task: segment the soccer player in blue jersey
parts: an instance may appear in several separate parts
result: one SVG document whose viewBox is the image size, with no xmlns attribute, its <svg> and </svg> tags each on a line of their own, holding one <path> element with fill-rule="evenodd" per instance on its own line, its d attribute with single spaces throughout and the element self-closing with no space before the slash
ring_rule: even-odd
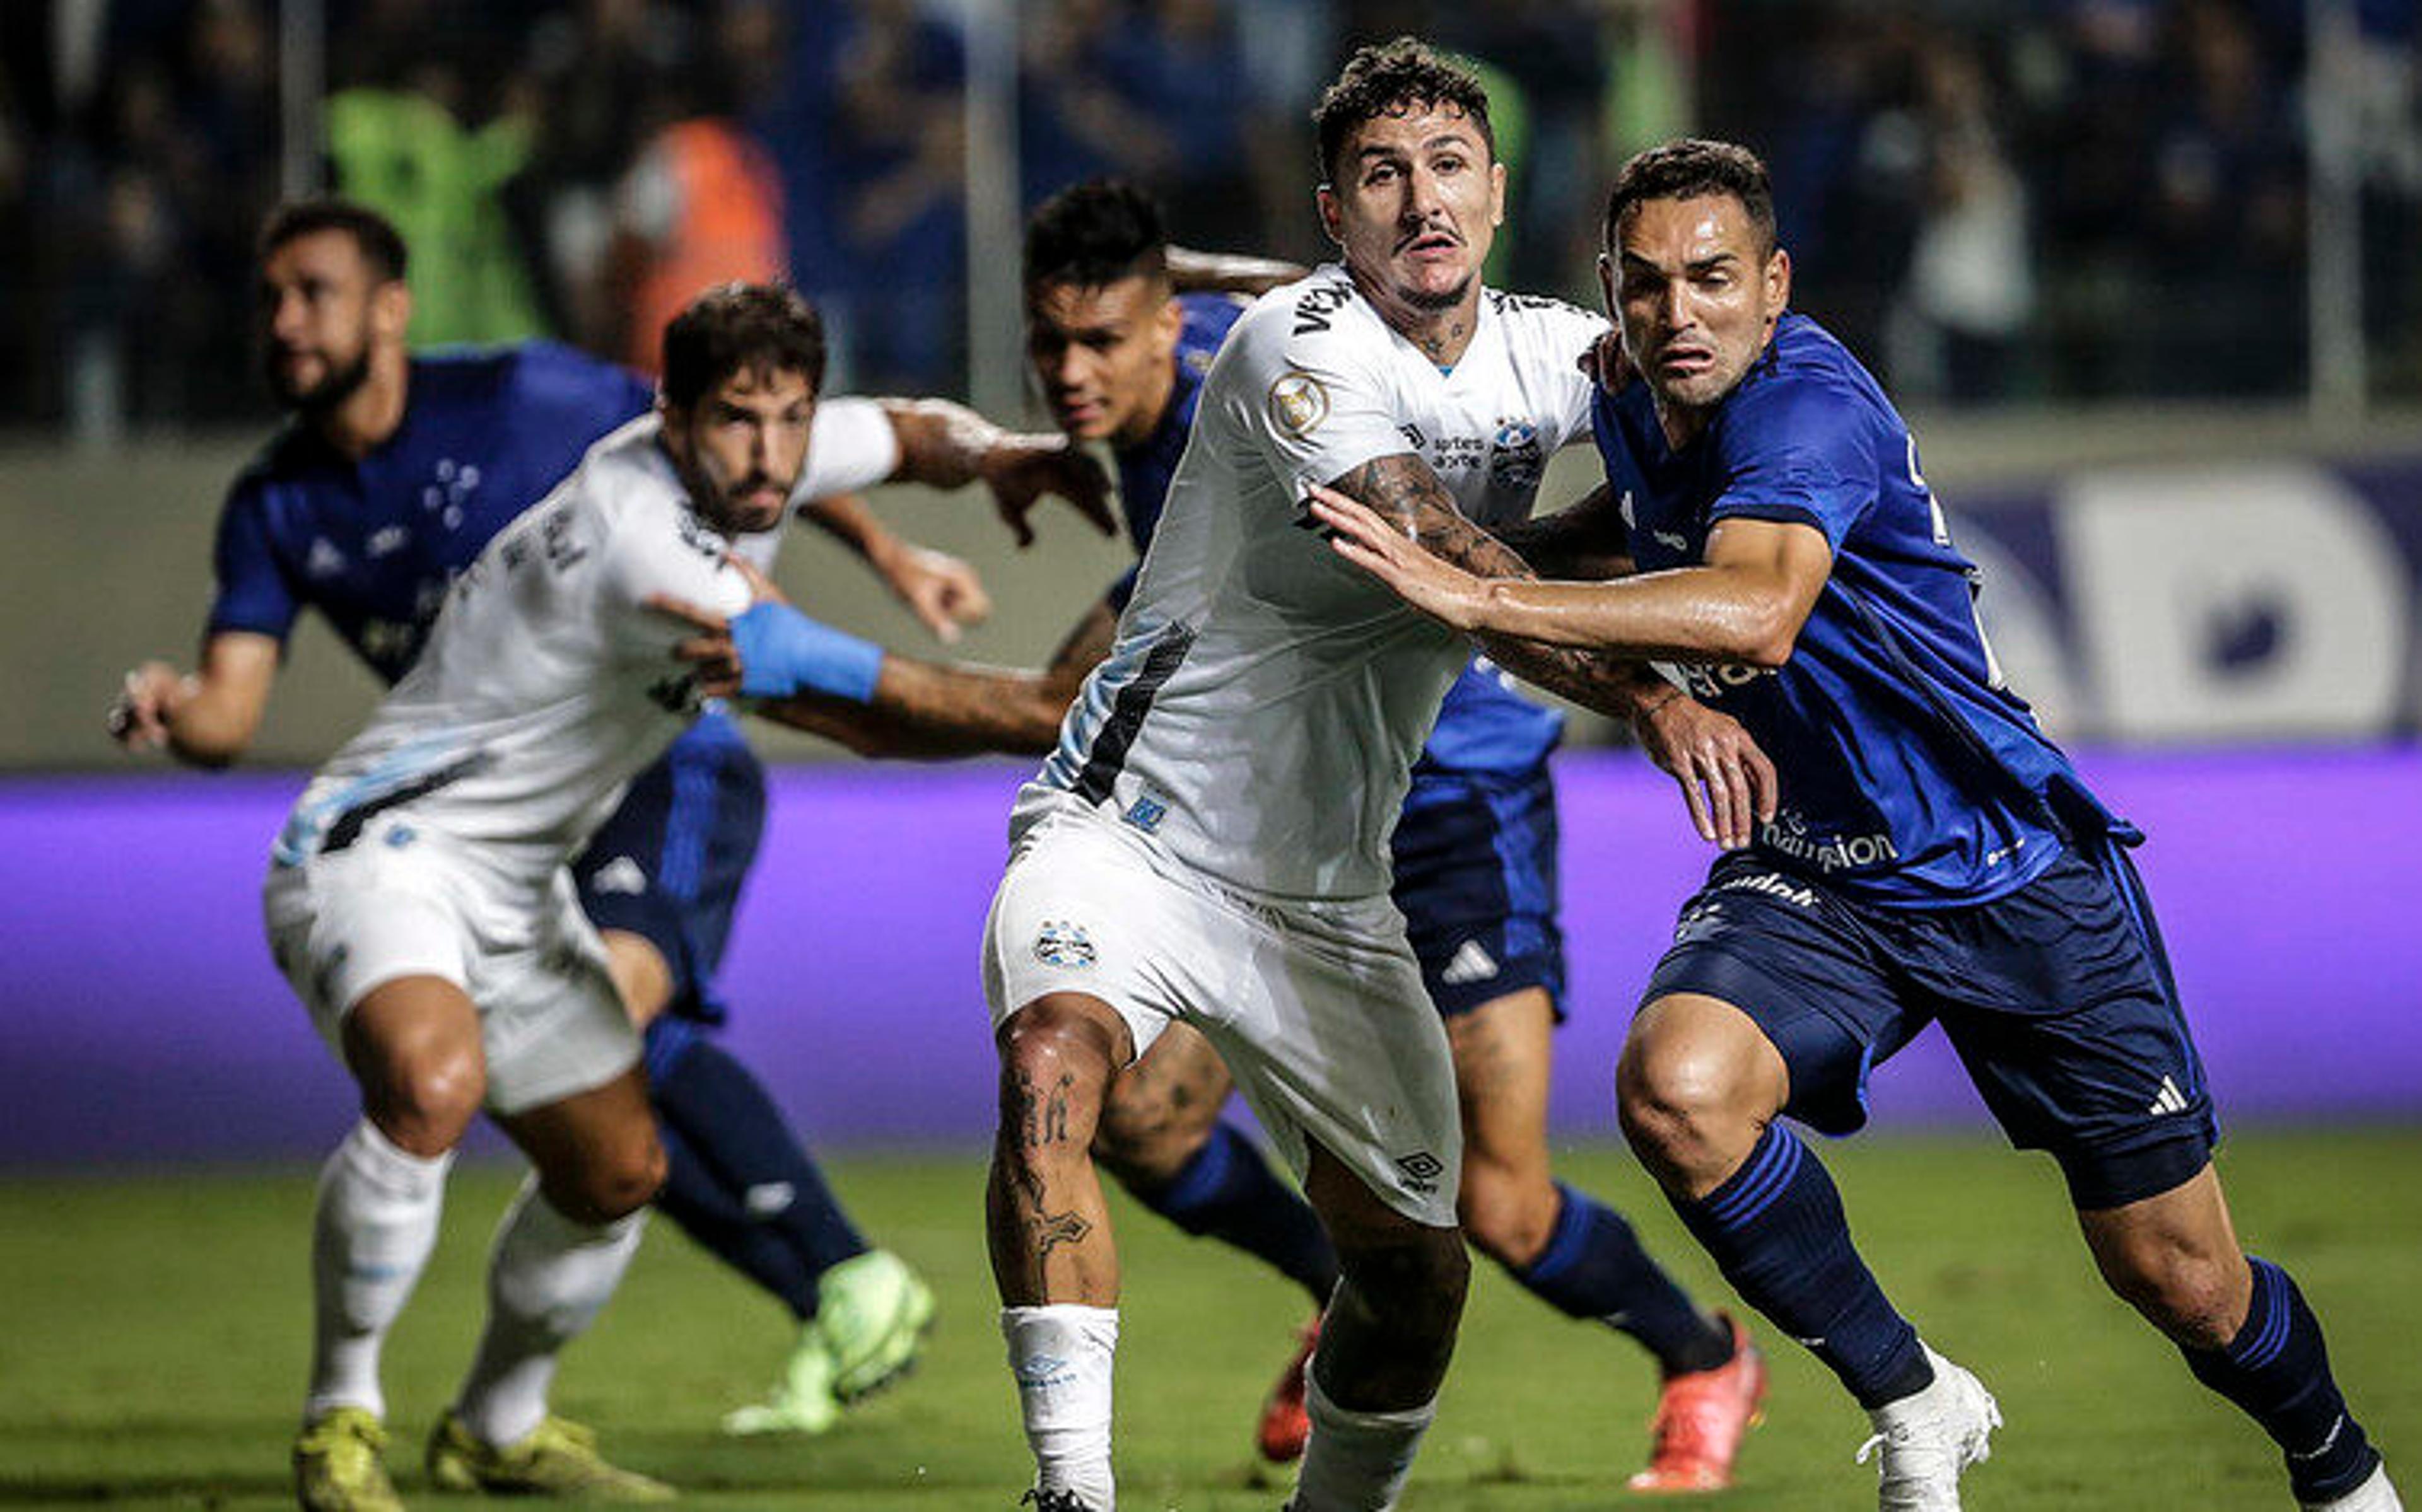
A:
<svg viewBox="0 0 2422 1512">
<path fill-rule="evenodd" d="M 1461 1098 L 1466 1149 L 1458 1211 L 1468 1239 L 1528 1289 L 1570 1317 L 1611 1324 L 1639 1340 L 1657 1358 L 1665 1382 L 1651 1464 L 1632 1481 L 1637 1489 L 1713 1489 L 1729 1484 L 1732 1459 L 1762 1394 L 1762 1364 L 1727 1323 L 1704 1316 L 1644 1251 L 1618 1212 L 1551 1177 L 1545 1124 L 1553 1025 L 1562 1013 L 1564 967 L 1557 917 L 1556 813 L 1547 758 L 1562 735 L 1562 715 L 1518 694 L 1499 669 L 1476 659 L 1449 691 L 1393 836 L 1395 893 L 1432 1001 L 1446 1020 Z M 1167 245 L 1156 206 L 1133 187 L 1097 180 L 1054 195 L 1029 221 L 1025 259 L 1030 358 L 1046 402 L 1069 437 L 1111 446 L 1130 538 L 1140 554 L 1149 547 L 1211 360 L 1244 304 L 1227 292 L 1172 293 L 1172 277 L 1259 291 L 1302 275 L 1291 266 L 1217 264 Z M 1115 1081 L 1094 1144 L 1096 1157 L 1140 1201 L 1191 1233 L 1214 1236 L 1267 1262 L 1325 1302 L 1336 1280 L 1335 1257 L 1307 1204 L 1275 1178 L 1249 1139 L 1219 1115 L 1232 1085 L 1225 1067 L 1203 1036 L 1179 1023 Z M 1131 568 L 1071 634 L 1052 668 L 1070 694 L 1104 654 L 1137 578 Z M 1305 1431 L 1300 1353 L 1266 1408 L 1257 1437 L 1265 1454 L 1281 1461 L 1299 1455 Z M 1049 749 L 1060 710 L 1037 710 L 1033 749 Z"/>
<path fill-rule="evenodd" d="M 2284 1268 L 2241 1253 L 2210 1159 L 2217 1121 L 2149 911 L 2125 850 L 2143 837 L 2102 806 L 2003 681 L 1974 614 L 1974 569 L 1953 546 L 1907 428 L 1864 366 L 1816 323 L 1787 312 L 1791 263 L 1777 242 L 1769 178 L 1755 156 L 1729 144 L 1682 140 L 1633 158 L 1610 195 L 1601 275 L 1637 382 L 1596 406 L 1610 491 L 1540 534 L 1569 540 L 1626 538 L 1639 576 L 1608 583 L 1489 581 L 1429 556 L 1348 500 L 1323 491 L 1318 510 L 1343 554 L 1445 623 L 1492 645 L 1554 645 L 1680 662 L 1693 693 L 1739 716 L 1778 761 L 1783 803 L 1752 847 L 1719 860 L 1648 985 L 1617 1073 L 1624 1127 L 1684 1221 L 1752 1305 L 1816 1353 L 1872 1415 L 1887 1512 L 1957 1509 L 1961 1472 L 1986 1457 L 2000 1411 L 1978 1380 L 1928 1347 L 1889 1302 L 1853 1246 L 1835 1188 L 1782 1116 L 1841 1134 L 1863 1124 L 1867 1072 L 1938 1020 L 2014 1144 L 2049 1151 L 2062 1169 L 2089 1249 L 2108 1284 L 2178 1346 L 2195 1378 L 2246 1412 L 2281 1446 L 2296 1503 L 2335 1512 L 2384 1512 L 2402 1504 L 2332 1377 L 2319 1323 Z"/>
<path fill-rule="evenodd" d="M 403 242 L 383 219 L 357 206 L 324 200 L 286 207 L 262 236 L 263 348 L 273 390 L 296 417 L 230 491 L 216 546 L 219 586 L 195 675 L 155 662 L 131 672 L 111 725 L 130 746 L 163 745 L 186 762 L 217 767 L 242 755 L 264 712 L 287 633 L 303 608 L 314 606 L 385 682 L 411 667 L 450 582 L 496 532 L 572 470 L 590 443 L 652 407 L 653 390 L 632 374 L 543 342 L 482 353 L 409 357 L 403 340 L 410 311 Z M 868 1247 L 757 1080 L 706 1034 L 723 1014 L 709 986 L 763 820 L 763 774 L 729 718 L 710 714 L 638 779 L 576 869 L 585 909 L 605 932 L 620 990 L 647 1037 L 651 1101 L 662 1125 L 669 1177 L 657 1200 L 692 1236 L 788 1304 L 803 1325 L 781 1386 L 769 1402 L 733 1414 L 734 1430 L 821 1430 L 839 1408 L 905 1367 L 932 1305 L 923 1285 L 890 1254 Z M 1009 436 L 952 405 L 837 400 L 818 408 L 815 460 L 802 487 L 847 491 L 891 475 L 950 486 L 983 476 L 1014 529 L 1046 489 L 1102 510 L 1099 473 L 1059 440 Z M 323 1209 L 348 1183 L 423 1185 L 479 1099 L 399 1047 L 358 1062 L 366 1115 L 323 1180 Z M 981 585 L 964 564 L 893 538 L 853 499 L 803 509 L 859 551 L 931 627 L 983 610 Z M 297 1469 L 315 1483 L 356 1421 L 339 1408 L 375 1406 L 376 1338 L 367 1349 L 322 1342 Z M 349 1326 L 333 1290 L 321 1313 L 323 1333 Z"/>
</svg>

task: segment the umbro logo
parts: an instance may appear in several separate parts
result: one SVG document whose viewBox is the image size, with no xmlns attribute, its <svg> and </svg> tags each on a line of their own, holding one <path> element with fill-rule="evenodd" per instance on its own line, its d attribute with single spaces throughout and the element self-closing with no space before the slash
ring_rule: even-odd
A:
<svg viewBox="0 0 2422 1512">
<path fill-rule="evenodd" d="M 1403 1175 L 1406 1188 L 1414 1192 L 1427 1194 L 1436 1192 L 1439 1178 L 1445 1173 L 1445 1166 L 1432 1152 L 1423 1150 L 1396 1158 L 1393 1162 Z"/>
<path fill-rule="evenodd" d="M 593 891 L 601 894 L 641 895 L 647 892 L 649 884 L 647 875 L 634 858 L 625 855 L 617 857 L 599 870 L 590 885 Z"/>
<path fill-rule="evenodd" d="M 2159 1093 L 2146 1110 L 2150 1115 L 2159 1116 L 2188 1112 L 2189 1102 L 2169 1076 L 2164 1075 L 2161 1081 Z"/>
<path fill-rule="evenodd" d="M 1490 979 L 1499 974 L 1500 966 L 1477 940 L 1466 940 L 1457 949 L 1439 974 L 1442 984 L 1457 986 Z"/>
</svg>

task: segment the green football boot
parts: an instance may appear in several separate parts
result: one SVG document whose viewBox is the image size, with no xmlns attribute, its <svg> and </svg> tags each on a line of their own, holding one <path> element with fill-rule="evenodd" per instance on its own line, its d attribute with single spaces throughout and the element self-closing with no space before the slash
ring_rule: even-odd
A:
<svg viewBox="0 0 2422 1512">
<path fill-rule="evenodd" d="M 931 1290 L 897 1255 L 879 1250 L 861 1255 L 830 1269 L 818 1281 L 818 1314 L 810 1326 L 822 1335 L 831 1360 L 831 1394 L 843 1404 L 852 1403 L 896 1380 L 915 1366 L 936 1307 Z"/>
<path fill-rule="evenodd" d="M 598 1453 L 594 1431 L 552 1415 L 520 1442 L 503 1448 L 492 1447 L 474 1437 L 450 1410 L 440 1419 L 428 1446 L 425 1465 L 433 1487 L 446 1491 L 543 1495 L 623 1503 L 660 1503 L 676 1499 L 675 1489 L 660 1481 L 613 1465 Z"/>
<path fill-rule="evenodd" d="M 828 1344 L 813 1320 L 802 1326 L 780 1381 L 763 1401 L 737 1408 L 725 1415 L 720 1426 L 726 1434 L 743 1436 L 779 1434 L 818 1435 L 828 1431 L 838 1421 L 841 1407 L 833 1391 L 834 1366 Z"/>
<path fill-rule="evenodd" d="M 387 1434 L 375 1415 L 359 1407 L 339 1407 L 306 1424 L 293 1445 L 292 1457 L 297 1502 L 305 1512 L 403 1512 L 401 1503 L 382 1461 Z"/>
</svg>

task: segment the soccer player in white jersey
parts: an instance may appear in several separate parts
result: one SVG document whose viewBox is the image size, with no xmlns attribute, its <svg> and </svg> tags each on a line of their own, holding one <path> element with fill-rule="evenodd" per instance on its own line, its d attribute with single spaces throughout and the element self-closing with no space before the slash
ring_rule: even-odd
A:
<svg viewBox="0 0 2422 1512">
<path fill-rule="evenodd" d="M 483 1102 L 537 1167 L 498 1234 L 491 1275 L 491 1318 L 471 1371 L 429 1450 L 432 1481 L 445 1489 L 541 1489 L 660 1500 L 668 1489 L 599 1459 L 586 1433 L 546 1413 L 556 1353 L 595 1316 L 619 1282 L 665 1166 L 638 1068 L 639 1044 L 567 868 L 637 772 L 659 756 L 699 712 L 696 685 L 668 657 L 684 628 L 649 603 L 660 595 L 726 613 L 751 659 L 750 694 L 815 691 L 871 712 L 895 708 L 920 668 L 767 600 L 736 544 L 778 523 L 803 471 L 825 349 L 813 310 L 785 289 L 733 286 L 703 295 L 668 329 L 661 405 L 597 444 L 567 480 L 495 537 L 454 585 L 421 655 L 360 734 L 314 778 L 281 833 L 263 898 L 273 953 L 334 1050 L 422 1126 L 413 1151 L 372 1141 L 324 1187 L 314 1270 L 342 1328 L 320 1331 L 317 1389 L 375 1396 L 377 1350 L 434 1245 L 445 1165 L 473 1110 Z M 380 1495 L 354 1500 L 362 1508 L 396 1504 L 379 1474 Z"/>
<path fill-rule="evenodd" d="M 1102 1512 L 1115 1504 L 1109 1431 L 1119 1269 L 1090 1146 L 1109 1081 L 1174 1021 L 1193 1024 L 1216 1045 L 1335 1239 L 1345 1276 L 1330 1303 L 1308 1393 L 1313 1431 L 1292 1505 L 1303 1512 L 1392 1506 L 1429 1420 L 1459 1318 L 1468 1266 L 1455 1217 L 1461 1135 L 1449 1046 L 1391 901 L 1388 842 L 1418 752 L 1467 648 L 1358 584 L 1303 525 L 1307 484 L 1330 483 L 1449 553 L 1510 571 L 1519 563 L 1479 527 L 1522 521 L 1550 453 L 1587 431 L 1591 384 L 1574 365 L 1603 323 L 1562 303 L 1486 291 L 1477 279 L 1504 204 L 1480 85 L 1408 39 L 1357 54 L 1320 104 L 1321 217 L 1343 259 L 1263 298 L 1241 318 L 1207 375 L 1195 427 L 1109 658 L 1087 681 L 1051 759 L 1021 794 L 1012 821 L 1013 855 L 988 920 L 983 970 L 1002 1063 L 1000 1121 L 987 1203 L 993 1262 L 1044 1512 Z M 1610 708 L 1673 695 L 1644 668 L 1548 654 L 1516 665 L 1524 677 Z"/>
</svg>

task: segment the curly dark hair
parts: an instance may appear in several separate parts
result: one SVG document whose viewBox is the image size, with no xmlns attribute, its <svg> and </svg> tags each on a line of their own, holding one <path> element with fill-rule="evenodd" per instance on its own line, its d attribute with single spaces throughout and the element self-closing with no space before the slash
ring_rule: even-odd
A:
<svg viewBox="0 0 2422 1512">
<path fill-rule="evenodd" d="M 1762 255 L 1772 252 L 1778 239 L 1770 179 L 1767 167 L 1754 152 L 1735 143 L 1683 137 L 1643 151 L 1630 158 L 1620 169 L 1609 195 L 1602 228 L 1606 246 L 1614 246 L 1622 215 L 1633 205 L 1651 199 L 1685 199 L 1726 195 L 1741 204 L 1760 240 Z"/>
<path fill-rule="evenodd" d="M 1372 119 L 1416 106 L 1454 105 L 1473 122 L 1493 159 L 1495 148 L 1486 92 L 1475 72 L 1439 55 L 1415 38 L 1403 35 L 1383 45 L 1367 45 L 1356 51 L 1312 113 L 1317 129 L 1320 169 L 1332 184 L 1340 178 L 1339 158 L 1354 130 Z"/>
<path fill-rule="evenodd" d="M 668 405 L 686 410 L 735 373 L 743 371 L 796 371 L 805 377 L 811 392 L 821 391 L 826 356 L 824 330 L 815 306 L 795 291 L 782 285 L 731 283 L 714 287 L 698 295 L 666 326 L 662 343 L 662 392 Z"/>
<path fill-rule="evenodd" d="M 391 221 L 372 208 L 359 202 L 330 196 L 284 201 L 275 207 L 265 219 L 256 242 L 256 259 L 263 263 L 282 247 L 304 237 L 330 230 L 343 231 L 354 241 L 361 256 L 384 284 L 405 279 L 409 255 L 405 241 Z"/>
<path fill-rule="evenodd" d="M 1023 279 L 1029 289 L 1042 284 L 1072 284 L 1083 288 L 1097 288 L 1136 275 L 1159 280 L 1167 272 L 1167 239 L 1159 209 L 1150 195 L 1122 179 L 1098 177 L 1060 191 L 1038 207 L 1026 225 L 1023 253 Z"/>
</svg>

